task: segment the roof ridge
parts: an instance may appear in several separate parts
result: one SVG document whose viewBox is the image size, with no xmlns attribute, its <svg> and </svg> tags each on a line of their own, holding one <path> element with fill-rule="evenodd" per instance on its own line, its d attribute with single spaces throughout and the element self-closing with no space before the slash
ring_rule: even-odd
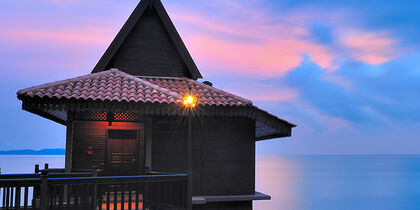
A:
<svg viewBox="0 0 420 210">
<path fill-rule="evenodd" d="M 142 76 L 132 75 L 139 78 L 155 79 L 166 79 L 179 80 L 183 80 L 183 77 L 177 77 L 161 76 Z"/>
<path fill-rule="evenodd" d="M 152 87 L 152 88 L 170 95 L 174 97 L 181 98 L 183 97 L 179 94 L 170 90 L 159 86 L 145 80 L 132 75 L 114 68 L 115 69 L 110 69 L 113 70 L 117 73 L 121 75 L 131 79 L 138 82 L 142 83 L 142 84 L 147 86 Z"/>
<path fill-rule="evenodd" d="M 214 87 L 212 86 L 207 85 L 192 79 L 185 77 L 183 77 L 184 79 L 189 80 L 194 83 L 201 86 L 202 87 L 208 88 L 212 89 L 216 91 L 219 91 L 234 98 L 236 98 L 244 101 L 250 104 L 251 105 L 253 105 L 253 102 L 250 100 L 236 95 L 225 91 Z"/>
</svg>

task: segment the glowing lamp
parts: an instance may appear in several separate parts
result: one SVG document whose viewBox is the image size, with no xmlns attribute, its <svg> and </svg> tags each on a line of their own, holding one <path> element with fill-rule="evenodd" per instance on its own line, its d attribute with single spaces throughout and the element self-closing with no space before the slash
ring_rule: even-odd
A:
<svg viewBox="0 0 420 210">
<path fill-rule="evenodd" d="M 191 94 L 187 94 L 187 95 L 183 97 L 183 102 L 184 106 L 188 108 L 192 108 L 196 106 L 197 101 L 197 97 Z"/>
</svg>

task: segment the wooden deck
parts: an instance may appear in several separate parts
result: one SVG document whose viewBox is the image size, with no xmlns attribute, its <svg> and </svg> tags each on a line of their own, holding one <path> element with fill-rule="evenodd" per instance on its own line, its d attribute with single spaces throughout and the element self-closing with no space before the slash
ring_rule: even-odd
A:
<svg viewBox="0 0 420 210">
<path fill-rule="evenodd" d="M 158 175 L 124 176 L 104 176 L 98 177 L 90 176 L 74 173 L 46 173 L 42 174 L 30 174 L 0 175 L 0 209 L 38 209 L 42 210 L 51 209 L 73 209 L 122 210 L 150 210 L 154 209 L 171 210 L 180 210 L 189 209 L 187 206 L 187 186 L 188 176 L 184 174 Z"/>
</svg>

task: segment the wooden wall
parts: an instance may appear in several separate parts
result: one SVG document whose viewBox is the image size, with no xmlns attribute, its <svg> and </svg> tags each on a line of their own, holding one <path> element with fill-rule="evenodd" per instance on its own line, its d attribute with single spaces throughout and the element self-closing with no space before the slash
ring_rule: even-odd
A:
<svg viewBox="0 0 420 210">
<path fill-rule="evenodd" d="M 241 118 L 206 118 L 201 128 L 196 128 L 195 137 L 200 138 L 202 143 L 201 156 L 201 180 L 201 191 L 203 195 L 220 195 L 221 193 L 225 195 L 254 194 L 255 186 L 255 122 L 248 118 Z"/>
<path fill-rule="evenodd" d="M 255 121 L 248 118 L 236 117 L 225 118 L 203 117 L 192 117 L 193 133 L 193 195 L 246 195 L 255 193 Z M 187 169 L 187 125 L 185 117 L 163 117 L 154 116 L 151 120 L 151 135 L 152 142 L 151 169 L 155 171 L 174 173 L 185 173 Z M 105 158 L 105 146 L 106 130 L 119 128 L 124 129 L 144 129 L 144 123 L 126 122 L 113 122 L 112 127 L 108 126 L 108 122 L 75 121 L 74 126 L 73 160 L 72 168 L 82 169 L 103 163 Z M 252 209 L 252 202 L 220 202 L 201 205 L 199 209 Z M 142 159 L 139 161 L 144 164 L 144 155 L 145 147 L 144 140 L 139 147 Z M 94 155 L 88 157 L 87 150 L 88 146 L 93 146 Z"/>
<path fill-rule="evenodd" d="M 193 170 L 193 195 L 230 195 L 253 194 L 255 189 L 255 122 L 248 118 L 215 118 L 207 117 L 193 118 L 193 160 L 192 164 Z M 186 118 L 179 118 L 162 117 L 153 119 L 152 150 L 152 170 L 167 172 L 180 173 L 186 172 L 187 162 L 187 153 Z"/>
<path fill-rule="evenodd" d="M 169 35 L 156 12 L 153 8 L 148 8 L 143 14 L 139 21 L 129 34 L 127 38 L 118 51 L 109 65 L 108 68 L 114 67 L 133 75 L 177 77 L 183 77 L 185 65 L 174 45 Z"/>
<path fill-rule="evenodd" d="M 99 166 L 105 164 L 106 140 L 107 129 L 130 129 L 140 130 L 139 149 L 139 156 L 138 160 L 139 168 L 139 172 L 143 172 L 144 164 L 144 139 L 142 142 L 141 140 L 144 135 L 144 124 L 137 122 L 113 122 L 111 127 L 108 122 L 94 121 L 75 121 L 73 129 L 73 144 L 72 169 L 92 169 L 92 166 Z M 93 154 L 88 156 L 88 147 L 91 146 L 93 150 Z"/>
<path fill-rule="evenodd" d="M 187 144 L 186 127 L 186 123 L 185 119 L 181 118 L 169 117 L 155 117 L 152 121 L 152 170 L 155 171 L 173 173 L 185 173 L 187 170 Z"/>
</svg>

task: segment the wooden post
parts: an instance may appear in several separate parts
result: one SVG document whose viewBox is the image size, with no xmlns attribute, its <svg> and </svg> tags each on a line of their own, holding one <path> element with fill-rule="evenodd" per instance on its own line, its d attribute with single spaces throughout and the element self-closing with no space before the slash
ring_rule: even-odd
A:
<svg viewBox="0 0 420 210">
<path fill-rule="evenodd" d="M 97 184 L 93 184 L 93 192 L 92 199 L 93 209 L 96 210 L 97 208 L 97 203 L 98 197 L 97 199 L 98 191 L 98 186 Z M 93 170 L 93 176 L 96 177 L 98 176 L 98 170 L 97 166 L 94 166 L 93 168 L 94 172 Z M 99 198 L 102 199 L 102 198 L 103 197 Z"/>
<path fill-rule="evenodd" d="M 192 127 L 191 118 L 191 113 L 192 111 L 190 107 L 188 110 L 187 128 L 187 135 L 188 141 L 187 139 L 188 149 L 188 169 L 187 173 L 188 177 L 187 184 L 187 210 L 191 210 L 192 208 L 192 136 L 191 125 Z"/>
<path fill-rule="evenodd" d="M 74 117 L 74 112 L 68 110 L 67 115 L 66 135 L 66 141 L 65 160 L 65 173 L 70 173 L 72 168 L 72 161 L 73 137 Z M 64 187 L 64 191 L 63 195 L 66 199 L 66 200 L 68 207 L 70 202 L 69 197 L 69 189 L 70 189 L 69 185 L 65 185 Z"/>
<path fill-rule="evenodd" d="M 146 175 L 150 169 L 151 171 L 152 169 L 152 125 L 152 118 L 151 116 L 147 116 L 146 118 L 145 125 L 145 169 Z"/>
<path fill-rule="evenodd" d="M 40 186 L 35 186 L 33 187 L 32 202 L 32 206 L 35 206 L 36 204 L 36 200 L 38 197 L 36 196 L 40 195 Z M 35 164 L 34 171 L 35 174 L 39 174 L 40 173 L 39 164 Z"/>
<path fill-rule="evenodd" d="M 74 112 L 68 111 L 67 114 L 67 122 L 66 137 L 66 141 L 65 160 L 65 172 L 67 173 L 71 172 L 72 160 L 72 154 L 73 136 L 74 118 Z"/>
<path fill-rule="evenodd" d="M 34 173 L 37 174 L 39 173 L 39 164 L 35 164 Z"/>
<path fill-rule="evenodd" d="M 43 170 L 41 176 L 40 175 L 41 181 L 41 185 L 40 202 L 40 209 L 43 210 L 47 210 L 48 194 L 48 174 L 47 170 Z M 48 169 L 48 164 L 47 167 Z"/>
<path fill-rule="evenodd" d="M 44 170 L 48 170 L 49 169 L 49 165 L 50 164 L 46 163 L 44 165 Z"/>
</svg>

